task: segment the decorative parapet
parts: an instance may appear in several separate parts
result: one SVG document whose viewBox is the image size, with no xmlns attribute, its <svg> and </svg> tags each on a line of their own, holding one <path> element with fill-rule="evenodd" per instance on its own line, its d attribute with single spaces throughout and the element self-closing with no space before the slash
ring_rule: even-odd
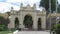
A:
<svg viewBox="0 0 60 34">
<path fill-rule="evenodd" d="M 44 16 L 45 15 L 46 17 L 46 14 L 44 14 L 41 12 L 37 13 L 38 16 L 41 16 L 39 15 Z"/>
<path fill-rule="evenodd" d="M 44 9 L 41 10 L 43 11 L 38 11 L 37 15 L 43 15 L 41 16 L 46 15 L 46 10 Z"/>
<path fill-rule="evenodd" d="M 15 13 L 14 12 L 14 8 L 12 6 L 11 8 L 11 14 Z"/>
<path fill-rule="evenodd" d="M 43 15 L 44 14 L 46 14 L 46 11 L 44 7 L 42 10 Z"/>
<path fill-rule="evenodd" d="M 23 3 L 21 3 L 20 10 L 32 10 L 36 9 L 36 4 L 32 5 L 34 6 L 32 8 L 29 4 L 25 7 L 23 7 Z"/>
<path fill-rule="evenodd" d="M 17 11 L 13 9 L 15 8 L 11 7 L 11 13 L 9 14 L 14 14 L 12 15 L 16 14 Z"/>
</svg>

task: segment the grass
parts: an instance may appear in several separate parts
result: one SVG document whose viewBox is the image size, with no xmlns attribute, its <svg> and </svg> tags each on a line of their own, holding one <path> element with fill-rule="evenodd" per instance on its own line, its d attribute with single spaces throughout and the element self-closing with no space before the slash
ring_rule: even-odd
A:
<svg viewBox="0 0 60 34">
<path fill-rule="evenodd" d="M 0 31 L 0 34 L 6 34 L 11 33 L 13 32 L 5 31 Z"/>
<path fill-rule="evenodd" d="M 8 34 L 8 31 L 1 31 L 0 34 Z"/>
<path fill-rule="evenodd" d="M 11 34 L 16 30 L 7 30 L 5 31 L 0 31 L 0 34 L 10 34 L 11 32 Z"/>
</svg>

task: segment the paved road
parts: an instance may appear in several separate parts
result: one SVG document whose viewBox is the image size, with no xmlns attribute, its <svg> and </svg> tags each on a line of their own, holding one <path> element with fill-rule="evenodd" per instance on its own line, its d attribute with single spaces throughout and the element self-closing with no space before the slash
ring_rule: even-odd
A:
<svg viewBox="0 0 60 34">
<path fill-rule="evenodd" d="M 44 31 L 20 31 L 16 34 L 50 34 L 50 32 Z"/>
</svg>

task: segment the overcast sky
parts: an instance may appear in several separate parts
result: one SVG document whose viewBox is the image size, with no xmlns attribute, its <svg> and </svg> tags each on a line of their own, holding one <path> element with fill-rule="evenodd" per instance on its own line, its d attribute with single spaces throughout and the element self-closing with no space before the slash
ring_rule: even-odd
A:
<svg viewBox="0 0 60 34">
<path fill-rule="evenodd" d="M 25 4 L 23 5 L 26 6 L 28 4 L 30 4 L 32 7 L 35 2 L 37 5 L 37 9 L 40 9 L 38 8 L 40 0 L 0 0 L 0 13 L 4 13 L 5 12 L 10 11 L 11 6 L 15 7 L 14 8 L 14 10 L 19 10 L 20 4 L 21 3 Z M 60 0 L 58 0 L 59 2 L 60 5 Z"/>
</svg>

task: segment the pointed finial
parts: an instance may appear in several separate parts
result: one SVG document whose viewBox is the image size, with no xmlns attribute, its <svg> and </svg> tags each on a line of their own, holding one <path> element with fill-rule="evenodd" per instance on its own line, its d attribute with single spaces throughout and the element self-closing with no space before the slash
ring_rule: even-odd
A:
<svg viewBox="0 0 60 34">
<path fill-rule="evenodd" d="M 21 3 L 21 6 L 23 6 L 23 3 Z"/>
<path fill-rule="evenodd" d="M 20 6 L 20 10 L 24 9 L 23 8 L 23 3 L 21 3 Z"/>
<path fill-rule="evenodd" d="M 13 8 L 14 7 L 11 7 L 11 11 Z"/>
<path fill-rule="evenodd" d="M 11 7 L 11 11 L 15 10 L 13 9 L 15 8 Z"/>
<path fill-rule="evenodd" d="M 34 9 L 36 9 L 36 3 L 34 3 L 33 8 Z"/>
<path fill-rule="evenodd" d="M 33 6 L 36 7 L 36 3 L 35 2 Z"/>
<path fill-rule="evenodd" d="M 26 6 L 31 6 L 29 4 Z"/>
</svg>

